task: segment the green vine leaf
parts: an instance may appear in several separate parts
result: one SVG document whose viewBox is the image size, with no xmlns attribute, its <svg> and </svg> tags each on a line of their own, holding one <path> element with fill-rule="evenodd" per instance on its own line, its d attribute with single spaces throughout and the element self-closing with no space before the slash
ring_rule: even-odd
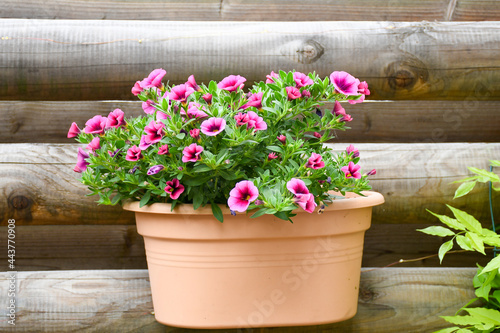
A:
<svg viewBox="0 0 500 333">
<path fill-rule="evenodd" d="M 457 230 L 464 231 L 466 230 L 465 226 L 464 226 L 455 219 L 449 217 L 449 216 L 437 214 L 427 209 L 427 211 L 436 217 L 444 224 L 451 228 Z"/>
<path fill-rule="evenodd" d="M 487 324 L 491 324 L 495 326 L 500 326 L 500 311 L 492 309 L 482 308 L 467 308 L 463 310 L 467 311 L 470 315 L 471 315 L 480 320 L 484 323 Z"/>
<path fill-rule="evenodd" d="M 481 275 L 487 272 L 493 271 L 494 270 L 500 268 L 500 256 L 498 256 L 494 258 L 487 264 L 479 275 Z"/>
<path fill-rule="evenodd" d="M 469 239 L 462 235 L 457 235 L 456 240 L 457 244 L 464 250 L 469 251 L 474 251 L 474 249 Z"/>
<path fill-rule="evenodd" d="M 476 183 L 475 181 L 470 181 L 472 182 L 467 182 L 463 183 L 459 186 L 455 192 L 454 199 L 464 196 L 470 192 L 475 187 Z"/>
<path fill-rule="evenodd" d="M 477 233 L 480 234 L 482 233 L 482 227 L 479 221 L 478 221 L 471 215 L 461 210 L 455 208 L 449 205 L 446 205 L 453 213 L 456 219 L 461 223 L 469 230 Z"/>
<path fill-rule="evenodd" d="M 447 228 L 440 226 L 432 226 L 422 229 L 418 229 L 416 230 L 426 234 L 442 237 L 449 236 L 454 236 L 455 234 L 454 232 Z"/>
<path fill-rule="evenodd" d="M 444 257 L 445 254 L 452 249 L 453 245 L 453 240 L 449 240 L 441 245 L 438 252 L 438 256 L 440 260 L 440 262 L 441 264 Z"/>
</svg>

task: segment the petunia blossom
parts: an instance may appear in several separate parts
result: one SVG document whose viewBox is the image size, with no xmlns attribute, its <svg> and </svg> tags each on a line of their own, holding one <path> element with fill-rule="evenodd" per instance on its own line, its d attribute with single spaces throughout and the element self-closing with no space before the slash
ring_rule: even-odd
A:
<svg viewBox="0 0 500 333">
<path fill-rule="evenodd" d="M 170 197 L 170 198 L 174 200 L 178 199 L 180 195 L 184 192 L 185 187 L 181 184 L 177 178 L 175 178 L 171 181 L 167 181 L 164 190 Z"/>
<path fill-rule="evenodd" d="M 375 175 L 376 173 L 376 169 L 373 169 L 365 174 L 368 176 Z"/>
<path fill-rule="evenodd" d="M 278 158 L 279 157 L 275 154 L 277 153 L 272 152 L 268 154 L 268 160 L 273 160 Z"/>
<path fill-rule="evenodd" d="M 358 93 L 363 95 L 361 97 L 361 98 L 354 100 L 348 100 L 349 103 L 352 104 L 362 103 L 365 99 L 365 95 L 370 95 L 370 91 L 368 88 L 368 84 L 365 82 L 367 81 L 364 81 L 360 83 L 358 87 Z"/>
<path fill-rule="evenodd" d="M 129 161 L 136 161 L 142 158 L 142 152 L 140 148 L 135 145 L 134 145 L 127 150 L 127 153 L 125 159 Z"/>
<path fill-rule="evenodd" d="M 238 113 L 234 118 L 236 121 L 238 126 L 241 126 L 246 125 L 248 129 L 262 130 L 266 130 L 267 128 L 267 124 L 263 119 L 263 118 L 253 111 L 250 111 L 246 113 Z"/>
<path fill-rule="evenodd" d="M 297 99 L 302 97 L 302 95 L 299 89 L 295 87 L 286 87 L 285 89 L 287 93 L 288 99 L 288 100 L 292 100 Z"/>
<path fill-rule="evenodd" d="M 71 125 L 67 135 L 68 138 L 73 138 L 78 136 L 78 135 L 81 131 L 81 129 L 77 126 L 76 122 L 73 122 Z"/>
<path fill-rule="evenodd" d="M 271 83 L 275 83 L 274 79 L 276 78 L 280 78 L 279 74 L 278 74 L 273 71 L 272 70 L 270 74 L 266 76 L 266 82 L 264 83 L 268 84 Z"/>
<path fill-rule="evenodd" d="M 188 106 L 187 115 L 188 119 L 199 118 L 203 118 L 208 117 L 208 114 L 203 110 L 205 110 L 204 106 L 203 106 L 198 103 L 194 102 L 190 102 Z M 186 116 L 186 111 L 183 109 L 181 109 L 180 114 Z"/>
<path fill-rule="evenodd" d="M 295 203 L 305 211 L 309 213 L 313 213 L 317 205 L 314 199 L 314 195 L 310 193 L 308 194 L 302 194 L 296 195 L 295 199 Z"/>
<path fill-rule="evenodd" d="M 100 115 L 97 115 L 87 121 L 85 125 L 84 132 L 88 134 L 102 134 L 104 133 L 107 121 L 107 118 Z"/>
<path fill-rule="evenodd" d="M 159 88 L 163 85 L 161 81 L 167 72 L 165 70 L 160 68 L 161 69 L 156 69 L 152 71 L 149 75 L 140 82 L 140 85 L 143 89 L 156 87 Z"/>
<path fill-rule="evenodd" d="M 94 137 L 91 142 L 85 148 L 94 153 L 95 151 L 100 149 L 101 148 L 100 143 L 100 138 L 98 137 Z"/>
<path fill-rule="evenodd" d="M 120 109 L 119 110 L 118 108 L 109 113 L 106 124 L 106 129 L 111 128 L 116 128 L 121 127 L 126 125 L 126 123 L 124 119 L 124 112 Z"/>
<path fill-rule="evenodd" d="M 336 116 L 343 115 L 341 116 L 346 115 L 346 113 L 345 109 L 342 106 L 339 101 L 335 101 L 334 107 L 332 111 L 332 113 Z"/>
<path fill-rule="evenodd" d="M 301 94 L 303 98 L 307 98 L 311 97 L 311 94 L 309 90 L 303 90 Z"/>
<path fill-rule="evenodd" d="M 330 78 L 331 83 L 332 83 L 337 91 L 347 96 L 352 95 L 358 95 L 358 87 L 360 83 L 359 79 L 358 79 L 346 72 L 342 71 L 335 71 L 331 73 Z"/>
<path fill-rule="evenodd" d="M 246 109 L 250 107 L 254 107 L 258 109 L 262 108 L 262 102 L 263 92 L 257 92 L 259 93 L 252 94 L 248 99 L 246 103 L 239 108 L 242 109 Z"/>
<path fill-rule="evenodd" d="M 197 145 L 196 143 L 192 143 L 192 144 L 188 146 L 183 149 L 183 153 L 182 162 L 186 163 L 189 162 L 195 162 L 201 159 L 200 155 L 203 151 L 204 150 L 202 146 Z"/>
<path fill-rule="evenodd" d="M 200 138 L 200 129 L 195 129 L 197 128 L 190 130 L 189 132 L 190 136 L 196 140 L 199 140 Z"/>
<path fill-rule="evenodd" d="M 287 189 L 295 195 L 304 194 L 309 194 L 309 191 L 303 180 L 295 178 L 292 178 L 291 180 L 287 182 L 286 187 Z"/>
<path fill-rule="evenodd" d="M 132 94 L 135 96 L 139 95 L 143 90 L 143 87 L 141 85 L 141 81 L 136 81 L 134 85 L 131 90 Z"/>
<path fill-rule="evenodd" d="M 306 166 L 307 168 L 318 169 L 323 168 L 325 165 L 324 161 L 322 161 L 322 156 L 318 154 L 314 153 L 312 153 L 310 158 L 309 158 L 307 164 L 306 162 Z"/>
<path fill-rule="evenodd" d="M 355 164 L 351 161 L 348 165 L 341 168 L 341 169 L 345 174 L 346 178 L 353 178 L 360 179 L 361 177 L 361 175 L 359 171 L 360 167 L 359 165 Z"/>
<path fill-rule="evenodd" d="M 212 94 L 208 93 L 203 95 L 202 96 L 202 97 L 206 103 L 210 105 L 212 101 L 212 96 L 213 98 Z"/>
<path fill-rule="evenodd" d="M 163 165 L 155 165 L 151 167 L 150 167 L 147 172 L 147 175 L 153 175 L 158 173 L 165 168 L 164 167 Z"/>
<path fill-rule="evenodd" d="M 196 91 L 201 92 L 202 90 L 198 85 L 195 80 L 194 75 L 190 75 L 187 82 L 185 84 L 190 87 L 194 89 Z"/>
<path fill-rule="evenodd" d="M 299 72 L 294 72 L 293 74 L 293 78 L 296 84 L 296 87 L 299 88 L 306 86 L 311 85 L 314 83 L 313 80 L 303 73 Z"/>
<path fill-rule="evenodd" d="M 142 108 L 146 114 L 154 114 L 154 113 L 156 109 L 154 105 L 155 105 L 155 102 L 151 100 L 146 100 L 148 101 L 142 102 Z"/>
<path fill-rule="evenodd" d="M 185 84 L 181 84 L 172 88 L 168 96 L 171 100 L 180 101 L 178 102 L 185 103 L 188 97 L 195 91 L 192 87 L 188 86 Z"/>
<path fill-rule="evenodd" d="M 161 146 L 158 151 L 158 155 L 164 155 L 169 153 L 169 148 L 167 144 L 165 144 Z"/>
<path fill-rule="evenodd" d="M 284 135 L 280 135 L 276 138 L 283 144 L 287 143 L 286 142 L 286 136 Z"/>
<path fill-rule="evenodd" d="M 212 117 L 202 122 L 200 128 L 201 128 L 201 132 L 208 136 L 215 136 L 224 130 L 226 125 L 226 121 L 222 118 L 220 118 Z"/>
<path fill-rule="evenodd" d="M 251 202 L 255 201 L 258 197 L 259 193 L 258 188 L 254 185 L 252 181 L 244 180 L 237 183 L 234 188 L 230 191 L 228 201 L 228 205 L 231 210 L 239 212 L 245 212 L 248 208 Z"/>
<path fill-rule="evenodd" d="M 232 92 L 243 88 L 246 81 L 246 78 L 243 77 L 239 75 L 229 75 L 217 84 L 217 87 L 220 89 L 225 90 L 229 92 Z"/>
<path fill-rule="evenodd" d="M 360 153 L 359 155 L 359 150 L 357 149 L 351 144 L 352 145 L 349 145 L 346 149 L 347 154 L 352 154 L 353 159 L 354 158 L 359 157 Z"/>
<path fill-rule="evenodd" d="M 80 173 L 86 170 L 88 165 L 90 164 L 87 160 L 88 157 L 89 159 L 89 154 L 86 152 L 80 147 L 78 149 L 77 161 L 76 165 L 74 169 L 75 172 L 79 172 Z"/>
<path fill-rule="evenodd" d="M 147 140 L 152 144 L 158 142 L 163 138 L 164 134 L 164 129 L 165 125 L 161 122 L 158 122 L 152 121 L 143 129 L 146 133 Z"/>
<path fill-rule="evenodd" d="M 349 122 L 353 120 L 352 116 L 348 114 L 345 115 L 339 120 L 345 122 Z"/>
</svg>

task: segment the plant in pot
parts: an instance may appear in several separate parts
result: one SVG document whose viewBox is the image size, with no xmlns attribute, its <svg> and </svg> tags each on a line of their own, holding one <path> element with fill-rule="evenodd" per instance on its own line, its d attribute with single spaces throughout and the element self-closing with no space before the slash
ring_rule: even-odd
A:
<svg viewBox="0 0 500 333">
<path fill-rule="evenodd" d="M 500 176 L 492 172 L 493 166 L 500 167 L 500 161 L 492 160 L 490 171 L 473 167 L 468 168 L 474 175 L 465 179 L 456 181 L 462 183 L 455 192 L 454 198 L 462 197 L 470 193 L 475 187 L 477 183 L 489 183 L 490 212 L 492 216 L 492 224 L 493 230 L 486 228 L 473 216 L 466 212 L 451 206 L 447 205 L 454 217 L 429 212 L 438 218 L 446 226 L 432 226 L 418 230 L 424 233 L 441 237 L 451 237 L 439 247 L 438 255 L 441 262 L 445 255 L 452 249 L 455 242 L 462 251 L 472 251 L 486 254 L 485 250 L 494 249 L 495 256 L 483 267 L 478 265 L 478 270 L 472 281 L 476 297 L 459 309 L 454 316 L 441 316 L 448 322 L 455 325 L 438 331 L 435 333 L 483 333 L 498 332 L 500 328 L 500 256 L 495 255 L 500 244 L 500 235 L 497 234 L 493 217 L 492 190 L 500 191 Z"/>
<path fill-rule="evenodd" d="M 231 75 L 218 82 L 198 85 L 192 75 L 185 84 L 173 85 L 161 83 L 167 71 L 157 68 L 132 88 L 132 93 L 142 100 L 143 116 L 126 119 L 122 110 L 116 109 L 106 117 L 98 115 L 88 120 L 82 130 L 73 122 L 68 135 L 86 146 L 79 148 L 75 171 L 81 172 L 81 180 L 91 191 L 90 195 L 99 195 L 99 204 L 124 204 L 124 208 L 135 212 L 138 231 L 144 238 L 156 318 L 159 322 L 179 327 L 210 328 L 306 325 L 335 322 L 351 318 L 356 312 L 364 232 L 370 227 L 372 206 L 383 203 L 382 194 L 369 191 L 368 177 L 376 171 L 360 172 L 358 150 L 351 145 L 339 153 L 324 145 L 336 131 L 345 130 L 352 119 L 339 102 L 360 103 L 369 94 L 368 85 L 345 72 L 334 72 L 324 80 L 314 73 L 306 74 L 295 71 L 268 74 L 266 81 L 255 83 L 247 93 L 243 90 L 246 79 L 238 75 Z M 333 104 L 333 110 L 324 109 L 325 102 Z"/>
</svg>

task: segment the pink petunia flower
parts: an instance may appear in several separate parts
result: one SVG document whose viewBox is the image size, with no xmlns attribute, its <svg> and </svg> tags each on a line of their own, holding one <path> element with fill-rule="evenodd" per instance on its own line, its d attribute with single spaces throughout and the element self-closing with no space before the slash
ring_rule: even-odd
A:
<svg viewBox="0 0 500 333">
<path fill-rule="evenodd" d="M 353 120 L 352 116 L 351 116 L 348 114 L 345 115 L 339 120 L 345 122 L 349 122 Z"/>
<path fill-rule="evenodd" d="M 169 148 L 167 144 L 162 145 L 159 149 L 158 154 L 159 155 L 164 155 L 169 153 Z"/>
<path fill-rule="evenodd" d="M 185 84 L 190 87 L 194 89 L 196 91 L 201 92 L 202 90 L 198 85 L 195 80 L 194 75 L 190 75 L 187 82 Z"/>
<path fill-rule="evenodd" d="M 314 195 L 310 193 L 308 194 L 302 194 L 296 195 L 295 199 L 295 203 L 305 211 L 309 213 L 313 213 L 317 205 L 314 199 Z"/>
<path fill-rule="evenodd" d="M 266 81 L 265 83 L 267 84 L 276 82 L 273 80 L 276 78 L 280 78 L 279 74 L 278 74 L 273 71 L 272 70 L 270 74 L 266 76 Z"/>
<path fill-rule="evenodd" d="M 292 178 L 291 180 L 287 182 L 286 187 L 287 189 L 295 195 L 304 194 L 309 194 L 309 191 L 305 184 L 305 183 L 302 179 Z"/>
<path fill-rule="evenodd" d="M 246 125 L 248 129 L 262 130 L 266 130 L 267 128 L 267 124 L 263 119 L 263 118 L 253 111 L 250 111 L 246 113 L 238 113 L 234 118 L 236 121 L 238 126 L 241 126 Z"/>
<path fill-rule="evenodd" d="M 141 81 L 136 81 L 134 85 L 131 90 L 132 94 L 135 96 L 139 95 L 143 90 L 143 87 L 141 85 Z"/>
<path fill-rule="evenodd" d="M 306 166 L 307 168 L 318 169 L 323 168 L 325 165 L 324 161 L 322 161 L 322 156 L 318 154 L 314 153 L 312 153 L 310 158 L 309 158 L 307 164 L 306 162 Z"/>
<path fill-rule="evenodd" d="M 259 194 L 258 188 L 250 181 L 245 180 L 237 183 L 234 188 L 230 192 L 230 196 L 228 200 L 228 205 L 231 210 L 241 212 L 245 212 L 248 208 L 251 202 L 255 201 Z"/>
<path fill-rule="evenodd" d="M 85 125 L 84 132 L 88 134 L 102 134 L 104 133 L 107 121 L 107 118 L 100 115 L 97 115 L 87 121 Z"/>
<path fill-rule="evenodd" d="M 332 113 L 336 115 L 337 116 L 342 115 L 346 115 L 346 111 L 345 110 L 342 106 L 339 101 L 335 101 L 334 107 L 332 111 Z"/>
<path fill-rule="evenodd" d="M 158 110 L 156 114 L 156 121 L 159 122 L 164 119 L 170 119 L 170 115 L 167 114 L 163 112 Z"/>
<path fill-rule="evenodd" d="M 127 125 L 124 119 L 124 112 L 120 109 L 119 110 L 118 108 L 109 113 L 106 124 L 106 129 L 111 128 L 116 128 Z"/>
<path fill-rule="evenodd" d="M 313 136 L 319 139 L 323 136 L 319 133 L 317 132 L 316 131 L 315 133 L 314 131 Z"/>
<path fill-rule="evenodd" d="M 87 149 L 93 153 L 95 153 L 95 151 L 100 149 L 101 148 L 100 143 L 100 138 L 98 137 L 94 137 L 91 142 L 86 146 L 86 150 Z"/>
<path fill-rule="evenodd" d="M 277 153 L 272 152 L 268 154 L 268 160 L 270 160 L 277 159 L 279 157 L 275 154 Z"/>
<path fill-rule="evenodd" d="M 146 100 L 148 101 L 142 102 L 142 108 L 146 114 L 154 114 L 154 113 L 156 110 L 155 106 L 154 108 L 155 102 L 151 100 Z"/>
<path fill-rule="evenodd" d="M 359 157 L 360 153 L 359 155 L 359 150 L 357 149 L 351 144 L 352 145 L 349 145 L 346 149 L 347 154 L 351 154 L 352 152 L 352 157 L 354 158 Z"/>
<path fill-rule="evenodd" d="M 73 138 L 78 136 L 78 135 L 81 131 L 80 129 L 74 121 L 71 125 L 67 135 L 68 138 Z"/>
<path fill-rule="evenodd" d="M 276 138 L 283 144 L 287 143 L 286 142 L 286 136 L 284 135 L 280 135 Z"/>
<path fill-rule="evenodd" d="M 203 106 L 198 103 L 194 102 L 190 102 L 188 106 L 187 115 L 188 119 L 197 118 L 203 118 L 208 117 L 208 114 L 204 111 L 204 106 Z M 181 109 L 180 114 L 186 116 L 186 111 L 183 109 Z"/>
<path fill-rule="evenodd" d="M 212 94 L 208 93 L 203 95 L 202 96 L 203 100 L 204 99 L 206 103 L 210 105 L 212 101 Z"/>
<path fill-rule="evenodd" d="M 158 142 L 163 138 L 164 134 L 164 130 L 163 130 L 165 125 L 161 122 L 158 122 L 152 121 L 143 129 L 146 133 L 147 138 L 150 143 L 154 143 Z"/>
<path fill-rule="evenodd" d="M 361 175 L 359 171 L 360 167 L 359 165 L 355 164 L 351 161 L 348 165 L 341 168 L 341 169 L 345 174 L 346 178 L 353 178 L 360 179 L 361 177 Z"/>
<path fill-rule="evenodd" d="M 368 85 L 366 81 L 362 81 L 358 86 L 358 92 L 364 95 L 370 95 L 370 90 L 368 89 Z"/>
<path fill-rule="evenodd" d="M 301 92 L 303 98 L 307 98 L 311 97 L 311 94 L 309 90 L 303 90 L 302 93 Z"/>
<path fill-rule="evenodd" d="M 89 158 L 89 154 L 84 151 L 80 146 L 78 149 L 77 161 L 76 165 L 74 169 L 75 172 L 79 172 L 80 173 L 86 170 L 88 165 L 91 164 L 85 159 Z"/>
<path fill-rule="evenodd" d="M 151 167 L 150 167 L 147 172 L 147 175 L 153 175 L 158 173 L 165 168 L 164 167 L 163 165 L 155 165 Z"/>
<path fill-rule="evenodd" d="M 295 87 L 287 87 L 285 88 L 288 96 L 288 100 L 292 100 L 297 99 L 301 97 L 302 97 L 302 95 L 299 89 Z"/>
<path fill-rule="evenodd" d="M 235 91 L 244 87 L 244 82 L 246 82 L 246 78 L 243 77 L 239 75 L 231 75 L 225 78 L 217 84 L 218 88 L 226 91 L 231 92 Z"/>
<path fill-rule="evenodd" d="M 376 173 L 376 169 L 372 169 L 372 170 L 365 174 L 368 176 L 375 175 Z"/>
<path fill-rule="evenodd" d="M 203 151 L 204 150 L 202 146 L 197 145 L 196 143 L 192 143 L 192 144 L 188 146 L 183 149 L 183 153 L 182 162 L 186 163 L 189 162 L 195 162 L 201 159 L 200 155 Z"/>
<path fill-rule="evenodd" d="M 136 161 L 142 158 L 142 150 L 138 147 L 135 145 L 134 145 L 127 150 L 127 153 L 125 159 L 129 161 Z"/>
<path fill-rule="evenodd" d="M 181 84 L 172 88 L 168 96 L 171 100 L 180 101 L 178 102 L 185 103 L 187 99 L 194 91 L 193 87 L 188 86 L 185 84 Z"/>
<path fill-rule="evenodd" d="M 162 84 L 161 80 L 162 80 L 166 73 L 166 71 L 160 68 L 161 69 L 156 69 L 152 71 L 149 75 L 140 82 L 140 85 L 143 89 L 157 87 L 157 88 L 161 88 Z"/>
<path fill-rule="evenodd" d="M 296 87 L 299 88 L 306 86 L 311 85 L 314 83 L 313 80 L 306 75 L 300 72 L 294 72 L 293 75 L 294 80 L 296 84 Z"/>
<path fill-rule="evenodd" d="M 200 138 L 200 129 L 193 129 L 189 131 L 190 136 L 194 138 L 195 140 L 199 140 Z"/>
<path fill-rule="evenodd" d="M 215 136 L 224 130 L 226 125 L 226 121 L 222 118 L 220 118 L 212 117 L 202 122 L 200 128 L 201 126 L 201 132 L 208 136 Z"/>
<path fill-rule="evenodd" d="M 185 187 L 181 184 L 177 178 L 175 178 L 171 181 L 167 181 L 164 190 L 168 195 L 169 193 L 170 198 L 174 200 L 178 199 L 180 195 L 184 192 Z"/>
<path fill-rule="evenodd" d="M 334 86 L 337 91 L 347 96 L 352 95 L 358 95 L 358 88 L 360 81 L 353 76 L 346 72 L 342 71 L 333 71 L 330 76 L 330 80 Z"/>
<path fill-rule="evenodd" d="M 255 94 L 253 94 L 248 98 L 247 103 L 246 103 L 239 108 L 241 109 L 246 109 L 250 107 L 254 107 L 258 109 L 262 108 L 262 102 L 263 92 L 259 92 Z"/>
</svg>

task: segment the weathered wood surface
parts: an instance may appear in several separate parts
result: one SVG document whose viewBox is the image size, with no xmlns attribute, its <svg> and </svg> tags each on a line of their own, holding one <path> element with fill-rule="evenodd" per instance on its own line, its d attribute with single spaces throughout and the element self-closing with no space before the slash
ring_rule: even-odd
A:
<svg viewBox="0 0 500 333">
<path fill-rule="evenodd" d="M 29 226 L 17 225 L 16 230 L 15 248 L 16 252 L 16 271 L 93 269 L 146 269 L 146 262 L 143 238 L 137 234 L 136 227 L 132 225 L 55 225 L 41 226 L 35 225 Z M 431 237 L 415 230 L 428 226 L 424 224 L 373 224 L 366 234 L 363 256 L 363 267 L 382 267 L 393 264 L 401 259 L 410 260 L 435 255 L 443 240 L 437 237 Z M 486 261 L 490 259 L 490 252 L 487 257 L 480 254 L 468 252 L 449 254 L 443 262 L 443 267 L 473 267 L 477 261 L 484 266 Z M 440 266 L 439 260 L 435 256 L 421 260 L 401 264 L 397 266 L 422 267 L 433 267 Z M 0 255 L 0 271 L 7 270 L 7 251 L 2 251 Z M 7 227 L 0 227 L 0 244 L 7 244 Z"/>
<path fill-rule="evenodd" d="M 148 278 L 147 270 L 98 270 L 92 271 L 18 272 L 16 278 L 18 289 L 16 301 L 17 307 L 15 332 L 141 332 L 190 332 L 235 333 L 239 330 L 193 330 L 170 327 L 157 323 L 151 313 L 153 309 Z M 367 268 L 361 272 L 360 294 L 358 312 L 354 318 L 344 322 L 318 326 L 271 328 L 258 329 L 259 332 L 277 333 L 294 332 L 343 332 L 427 333 L 449 326 L 439 315 L 451 315 L 474 296 L 472 285 L 472 278 L 475 272 L 475 268 L 395 268 L 373 269 Z M 9 272 L 0 273 L 0 295 L 7 295 Z M 0 311 L 1 318 L 7 318 L 7 300 L 5 296 Z M 6 319 L 1 320 L 0 329 L 7 329 Z"/>
<path fill-rule="evenodd" d="M 487 168 L 490 160 L 500 157 L 500 143 L 422 143 L 420 144 L 355 144 L 361 155 L 361 164 L 364 172 L 377 168 L 377 174 L 371 178 L 372 188 L 385 195 L 386 203 L 374 208 L 373 223 L 432 223 L 436 222 L 424 209 L 430 209 L 439 213 L 448 213 L 444 204 L 452 204 L 458 208 L 465 209 L 487 224 L 489 220 L 487 192 L 485 187 L 475 189 L 474 194 L 452 201 L 454 192 L 458 185 L 450 182 L 469 176 L 468 166 Z M 73 171 L 78 144 L 0 144 L 0 225 L 6 225 L 7 219 L 12 218 L 24 225 L 79 224 L 133 224 L 133 214 L 118 207 L 95 205 L 95 197 L 84 197 L 88 192 L 78 180 L 79 175 Z M 339 143 L 331 146 L 338 151 L 343 150 L 348 144 Z M 494 209 L 496 215 L 500 214 L 500 205 L 496 205 Z M 500 198 L 499 194 L 495 192 L 494 201 Z"/>
<path fill-rule="evenodd" d="M 500 96 L 500 59 L 497 55 L 500 38 L 500 22 L 298 22 L 213 22 L 50 20 L 0 19 L 2 35 L 0 42 L 0 100 L 79 100 L 132 99 L 131 86 L 155 68 L 164 67 L 171 83 L 184 83 L 190 74 L 194 74 L 199 83 L 221 79 L 230 74 L 244 75 L 249 83 L 262 80 L 271 71 L 295 69 L 304 72 L 315 71 L 324 78 L 335 70 L 344 70 L 369 83 L 373 99 L 389 99 L 478 100 L 498 100 Z"/>
<path fill-rule="evenodd" d="M 355 2 L 346 0 L 275 0 L 271 1 L 261 0 L 198 0 L 184 1 L 174 0 L 162 1 L 140 0 L 128 1 L 120 0 L 96 1 L 78 0 L 64 1 L 64 5 L 58 0 L 4 0 L 0 13 L 0 17 L 7 18 L 52 19 L 125 20 L 162 20 L 207 21 L 219 20 L 228 21 L 381 21 L 476 21 L 486 20 L 495 21 L 500 20 L 500 4 L 494 0 L 479 1 L 467 0 L 428 0 L 424 1 L 402 0 L 364 0 Z"/>
<path fill-rule="evenodd" d="M 478 101 L 473 99 L 464 101 L 366 101 L 361 104 L 351 105 L 347 103 L 342 104 L 355 120 L 348 125 L 352 128 L 345 132 L 339 132 L 333 142 L 369 142 L 373 143 L 420 142 L 428 143 L 447 142 L 500 142 L 500 101 Z M 106 116 L 116 108 L 122 109 L 128 117 L 137 116 L 143 114 L 140 101 L 118 101 L 81 101 L 77 102 L 49 101 L 42 102 L 20 101 L 0 101 L 0 143 L 69 143 L 75 141 L 66 138 L 69 126 L 73 120 L 83 128 L 86 121 L 97 114 Z M 332 105 L 325 105 L 326 109 L 331 110 Z"/>
</svg>

